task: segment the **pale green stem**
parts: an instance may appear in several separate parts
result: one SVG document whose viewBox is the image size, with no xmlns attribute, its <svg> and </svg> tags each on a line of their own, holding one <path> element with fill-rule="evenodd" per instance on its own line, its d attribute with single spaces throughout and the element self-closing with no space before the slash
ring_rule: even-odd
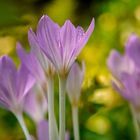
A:
<svg viewBox="0 0 140 140">
<path fill-rule="evenodd" d="M 74 140 L 80 140 L 79 129 L 79 121 L 78 116 L 79 118 L 78 113 L 78 106 L 72 106 L 72 111 L 73 123 L 73 127 L 74 131 L 73 129 L 74 133 Z"/>
<path fill-rule="evenodd" d="M 66 79 L 61 77 L 59 77 L 59 140 L 64 140 L 65 138 L 65 97 L 66 95 L 65 96 L 66 92 L 65 94 L 66 90 Z"/>
<path fill-rule="evenodd" d="M 26 140 L 31 140 L 31 137 L 25 124 L 22 114 L 16 114 L 16 117 L 23 131 L 26 138 Z"/>
<path fill-rule="evenodd" d="M 49 140 L 58 140 L 58 136 L 59 138 L 58 133 L 58 129 L 55 116 L 54 109 L 54 81 L 52 77 L 49 77 L 47 81 L 48 87 L 48 113 L 49 111 L 48 116 L 48 118 L 49 122 L 48 120 L 49 124 Z"/>
<path fill-rule="evenodd" d="M 131 104 L 130 106 L 131 110 L 134 124 L 136 136 L 136 140 L 140 140 L 140 128 L 139 127 L 137 115 L 135 110 L 133 106 Z"/>
</svg>

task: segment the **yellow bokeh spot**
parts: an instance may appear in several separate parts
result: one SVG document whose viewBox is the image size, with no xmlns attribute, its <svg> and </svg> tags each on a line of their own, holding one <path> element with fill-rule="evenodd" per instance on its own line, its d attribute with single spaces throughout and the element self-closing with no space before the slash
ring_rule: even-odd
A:
<svg viewBox="0 0 140 140">
<path fill-rule="evenodd" d="M 98 78 L 98 80 L 102 85 L 106 86 L 110 85 L 110 79 L 109 75 L 101 74 L 99 74 L 97 78 Z"/>
<path fill-rule="evenodd" d="M 134 12 L 135 17 L 139 22 L 140 20 L 140 6 L 138 6 Z"/>
<path fill-rule="evenodd" d="M 6 36 L 4 37 L 0 37 L 0 55 L 7 54 L 9 54 L 15 47 L 16 41 L 14 37 L 10 36 Z"/>
<path fill-rule="evenodd" d="M 116 21 L 117 23 L 115 16 L 114 16 L 110 13 L 105 13 L 103 14 L 99 17 L 98 22 L 100 24 L 101 28 L 102 28 L 106 31 L 112 31 L 116 29 L 117 24 Z"/>
<path fill-rule="evenodd" d="M 66 0 L 68 1 L 62 0 L 55 0 L 47 6 L 45 8 L 43 12 L 48 14 L 53 20 L 54 18 L 54 21 L 59 22 L 57 23 L 63 24 L 63 23 L 67 18 L 71 18 L 72 15 L 75 7 L 74 1 L 72 0 Z"/>
<path fill-rule="evenodd" d="M 110 129 L 111 125 L 110 127 L 110 122 L 109 121 L 106 117 L 99 115 L 94 115 L 92 116 L 87 120 L 86 125 L 87 129 L 89 129 L 89 130 L 97 133 L 103 135 L 101 134 L 106 134 Z"/>
<path fill-rule="evenodd" d="M 119 95 L 119 94 L 114 93 L 114 90 L 111 88 L 101 88 L 103 89 L 98 89 L 89 97 L 89 101 L 99 104 L 103 104 L 108 107 L 111 108 L 119 104 L 121 104 L 120 99 L 121 99 Z"/>
</svg>

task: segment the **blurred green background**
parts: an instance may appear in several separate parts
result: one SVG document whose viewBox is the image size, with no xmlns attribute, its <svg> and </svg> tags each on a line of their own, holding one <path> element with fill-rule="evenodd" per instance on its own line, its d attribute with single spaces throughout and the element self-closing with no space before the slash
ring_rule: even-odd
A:
<svg viewBox="0 0 140 140">
<path fill-rule="evenodd" d="M 95 29 L 88 43 L 81 53 L 78 59 L 80 60 L 84 60 L 86 64 L 86 74 L 81 95 L 80 110 L 79 109 L 80 130 L 81 140 L 135 140 L 135 134 L 131 114 L 127 102 L 122 99 L 120 95 L 113 90 L 110 80 L 110 74 L 106 64 L 106 60 L 109 53 L 112 48 L 116 48 L 118 51 L 123 52 L 126 40 L 130 34 L 135 33 L 140 36 L 140 0 L 47 0 L 0 0 L 0 55 L 7 54 L 11 56 L 18 65 L 19 61 L 16 54 L 16 41 L 20 41 L 27 49 L 29 46 L 27 39 L 27 31 L 31 26 L 34 30 L 39 19 L 43 14 L 47 14 L 55 21 L 62 25 L 66 19 L 70 19 L 75 25 L 82 25 L 86 30 L 93 16 L 95 19 Z M 0 140 L 24 140 L 24 136 L 18 123 L 14 116 L 6 110 L 0 109 Z M 70 113 L 70 106 L 68 101 L 67 103 L 67 115 L 66 119 L 67 123 L 67 128 L 71 135 L 71 140 L 73 139 L 72 123 Z M 26 122 L 31 133 L 31 134 L 35 135 L 35 126 L 29 117 L 25 114 Z"/>
</svg>

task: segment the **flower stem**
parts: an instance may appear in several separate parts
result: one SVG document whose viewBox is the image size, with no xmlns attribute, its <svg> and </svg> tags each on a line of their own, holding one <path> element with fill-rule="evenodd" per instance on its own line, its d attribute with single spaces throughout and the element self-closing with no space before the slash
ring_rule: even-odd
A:
<svg viewBox="0 0 140 140">
<path fill-rule="evenodd" d="M 140 140 L 140 128 L 139 127 L 137 115 L 135 110 L 133 106 L 131 104 L 130 106 L 132 115 L 135 129 L 136 135 L 136 140 Z"/>
<path fill-rule="evenodd" d="M 49 119 L 48 117 L 49 121 L 49 140 L 58 140 L 58 130 L 55 116 L 54 109 L 54 81 L 52 77 L 49 77 L 47 81 L 48 87 L 48 113 L 49 111 L 48 115 Z"/>
<path fill-rule="evenodd" d="M 65 138 L 65 99 L 66 85 L 66 79 L 61 77 L 59 77 L 59 140 L 64 140 Z"/>
<path fill-rule="evenodd" d="M 31 140 L 31 137 L 25 124 L 22 114 L 17 114 L 16 117 L 19 122 L 20 125 L 22 129 L 27 140 Z"/>
<path fill-rule="evenodd" d="M 76 106 L 72 106 L 72 114 L 73 120 L 74 134 L 74 140 L 80 140 L 79 130 L 79 126 L 78 113 L 78 107 Z"/>
</svg>

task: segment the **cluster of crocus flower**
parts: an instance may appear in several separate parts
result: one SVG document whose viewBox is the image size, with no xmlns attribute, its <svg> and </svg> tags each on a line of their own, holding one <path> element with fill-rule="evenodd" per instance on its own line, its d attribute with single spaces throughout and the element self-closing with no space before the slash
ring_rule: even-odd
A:
<svg viewBox="0 0 140 140">
<path fill-rule="evenodd" d="M 66 91 L 67 91 L 70 101 L 72 108 L 72 112 L 74 131 L 74 140 L 80 140 L 79 132 L 78 115 L 78 108 L 80 93 L 84 75 L 84 62 L 81 67 L 76 61 L 75 63 L 77 57 L 87 42 L 90 36 L 94 29 L 94 19 L 92 20 L 90 26 L 85 33 L 81 26 L 76 27 L 68 20 L 64 23 L 65 24 L 61 27 L 47 16 L 45 14 L 40 20 L 37 27 L 36 33 L 33 32 L 31 28 L 28 32 L 28 38 L 31 49 L 28 53 L 23 49 L 20 43 L 17 43 L 17 53 L 21 61 L 21 66 L 17 69 L 12 60 L 7 56 L 2 56 L 0 59 L 0 102 L 1 106 L 11 111 L 17 118 L 23 130 L 27 140 L 35 139 L 29 133 L 27 128 L 24 122 L 23 113 L 24 111 L 32 118 L 36 125 L 37 129 L 37 135 L 39 140 L 69 140 L 69 134 L 65 130 L 65 101 Z M 58 74 L 59 80 L 59 128 L 56 120 L 54 108 L 54 78 L 56 74 Z M 46 120 L 45 115 L 48 111 L 48 120 Z"/>
<path fill-rule="evenodd" d="M 110 70 L 111 71 L 114 78 L 113 79 L 113 85 L 116 90 L 129 102 L 132 113 L 134 119 L 134 123 L 136 130 L 137 140 L 140 140 L 140 130 L 139 126 L 140 122 L 140 39 L 135 35 L 131 35 L 127 42 L 126 43 L 124 55 L 119 54 L 116 50 L 112 50 L 109 56 L 107 63 Z"/>
</svg>

